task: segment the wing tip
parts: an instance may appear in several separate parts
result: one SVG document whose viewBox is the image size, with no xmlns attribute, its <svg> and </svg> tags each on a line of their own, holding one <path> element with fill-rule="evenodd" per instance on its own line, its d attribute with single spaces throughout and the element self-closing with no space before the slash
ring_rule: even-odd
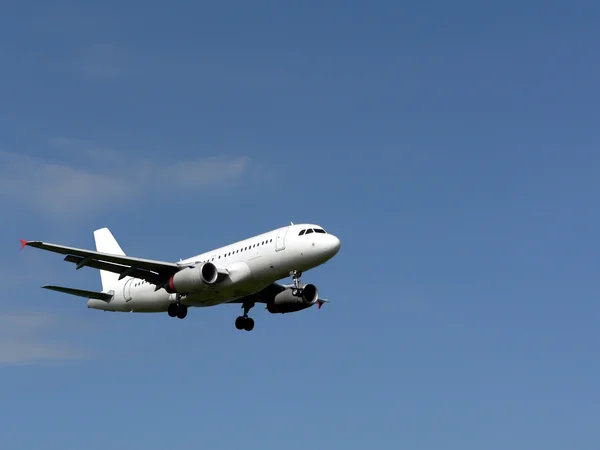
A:
<svg viewBox="0 0 600 450">
<path fill-rule="evenodd" d="M 21 246 L 21 250 L 22 250 L 30 243 L 27 240 L 21 239 L 20 240 Z"/>
</svg>

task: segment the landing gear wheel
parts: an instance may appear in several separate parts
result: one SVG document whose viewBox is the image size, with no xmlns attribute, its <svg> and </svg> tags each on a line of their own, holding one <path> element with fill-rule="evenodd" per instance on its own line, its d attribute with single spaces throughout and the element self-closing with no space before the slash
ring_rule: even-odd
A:
<svg viewBox="0 0 600 450">
<path fill-rule="evenodd" d="M 179 305 L 177 312 L 177 317 L 180 319 L 184 319 L 187 315 L 187 306 L 183 305 Z"/>
<path fill-rule="evenodd" d="M 177 317 L 180 319 L 184 319 L 187 315 L 187 313 L 188 307 L 184 305 L 176 303 L 173 303 L 168 306 L 168 310 L 167 311 L 169 316 L 172 317 Z"/>
<path fill-rule="evenodd" d="M 242 330 L 245 328 L 245 324 L 246 320 L 244 317 L 240 316 L 236 318 L 235 325 L 238 330 Z"/>
<path fill-rule="evenodd" d="M 249 331 L 251 331 L 254 327 L 254 321 L 252 318 L 248 317 L 247 317 L 244 322 L 244 330 Z"/>
<path fill-rule="evenodd" d="M 240 316 L 235 320 L 235 325 L 238 330 L 242 330 L 251 331 L 254 327 L 254 321 L 252 318 L 245 316 Z"/>
<path fill-rule="evenodd" d="M 251 308 L 255 306 L 253 302 L 251 303 L 245 303 L 241 305 L 244 311 L 243 316 L 238 316 L 235 322 L 235 325 L 238 330 L 242 330 L 251 331 L 254 327 L 254 321 L 252 318 L 248 317 L 248 313 Z"/>
</svg>

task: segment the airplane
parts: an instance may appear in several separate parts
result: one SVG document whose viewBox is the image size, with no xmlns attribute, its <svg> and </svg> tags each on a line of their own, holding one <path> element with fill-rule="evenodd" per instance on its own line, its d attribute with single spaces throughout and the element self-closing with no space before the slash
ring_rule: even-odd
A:
<svg viewBox="0 0 600 450">
<path fill-rule="evenodd" d="M 21 240 L 21 251 L 26 246 L 66 255 L 64 260 L 74 264 L 77 271 L 85 266 L 99 270 L 102 288 L 100 292 L 45 284 L 42 288 L 86 298 L 88 308 L 112 312 L 167 313 L 170 317 L 185 318 L 189 307 L 206 307 L 224 304 L 241 304 L 244 313 L 235 319 L 235 328 L 250 331 L 254 328 L 254 320 L 247 315 L 256 303 L 264 303 L 271 314 L 298 312 L 317 304 L 319 309 L 329 300 L 320 298 L 316 285 L 300 283 L 302 273 L 322 265 L 334 257 L 340 249 L 342 242 L 319 225 L 307 223 L 297 224 L 293 223 L 177 262 L 166 262 L 127 256 L 107 226 L 94 231 L 96 251 L 82 249 L 38 241 Z M 293 279 L 291 285 L 277 282 L 289 276 Z"/>
</svg>

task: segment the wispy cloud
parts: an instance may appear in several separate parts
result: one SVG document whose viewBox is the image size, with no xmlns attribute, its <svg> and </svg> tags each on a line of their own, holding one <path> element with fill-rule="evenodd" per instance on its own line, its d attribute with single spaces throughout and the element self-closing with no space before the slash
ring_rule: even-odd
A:
<svg viewBox="0 0 600 450">
<path fill-rule="evenodd" d="M 79 215 L 90 212 L 101 212 L 128 204 L 141 198 L 160 198 L 180 192 L 196 194 L 209 187 L 230 184 L 243 176 L 249 167 L 251 161 L 246 157 L 212 157 L 173 162 L 169 154 L 164 160 L 134 157 L 108 149 L 94 147 L 80 140 L 63 137 L 52 138 L 51 145 L 59 152 L 48 152 L 54 157 L 42 158 L 0 151 L 0 199 L 9 202 L 16 202 L 35 211 L 56 219 L 70 220 Z"/>
<path fill-rule="evenodd" d="M 55 318 L 47 314 L 29 313 L 0 313 L 0 365 L 16 365 L 29 364 L 47 360 L 77 359 L 87 357 L 83 352 L 58 341 L 54 342 L 48 338 L 49 332 L 58 328 L 60 324 Z"/>
<path fill-rule="evenodd" d="M 126 62 L 128 59 L 126 53 L 120 48 L 113 45 L 94 45 L 87 48 L 80 66 L 81 72 L 86 76 L 92 78 L 120 78 L 128 73 L 128 67 Z"/>
</svg>

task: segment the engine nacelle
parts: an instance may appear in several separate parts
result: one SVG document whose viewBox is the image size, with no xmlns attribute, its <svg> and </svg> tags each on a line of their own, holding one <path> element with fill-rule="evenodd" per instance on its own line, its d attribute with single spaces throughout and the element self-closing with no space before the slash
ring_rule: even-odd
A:
<svg viewBox="0 0 600 450">
<path fill-rule="evenodd" d="M 286 313 L 299 311 L 312 306 L 317 303 L 318 297 L 318 291 L 315 285 L 311 284 L 308 284 L 303 287 L 301 291 L 297 296 L 293 295 L 294 288 L 287 288 L 278 294 L 271 300 L 267 302 L 267 309 L 271 314 L 280 313 Z"/>
<path fill-rule="evenodd" d="M 214 264 L 210 262 L 208 262 L 192 267 L 187 267 L 181 270 L 171 277 L 165 286 L 165 290 L 170 293 L 188 293 L 201 291 L 214 284 L 218 278 L 218 270 Z"/>
</svg>

